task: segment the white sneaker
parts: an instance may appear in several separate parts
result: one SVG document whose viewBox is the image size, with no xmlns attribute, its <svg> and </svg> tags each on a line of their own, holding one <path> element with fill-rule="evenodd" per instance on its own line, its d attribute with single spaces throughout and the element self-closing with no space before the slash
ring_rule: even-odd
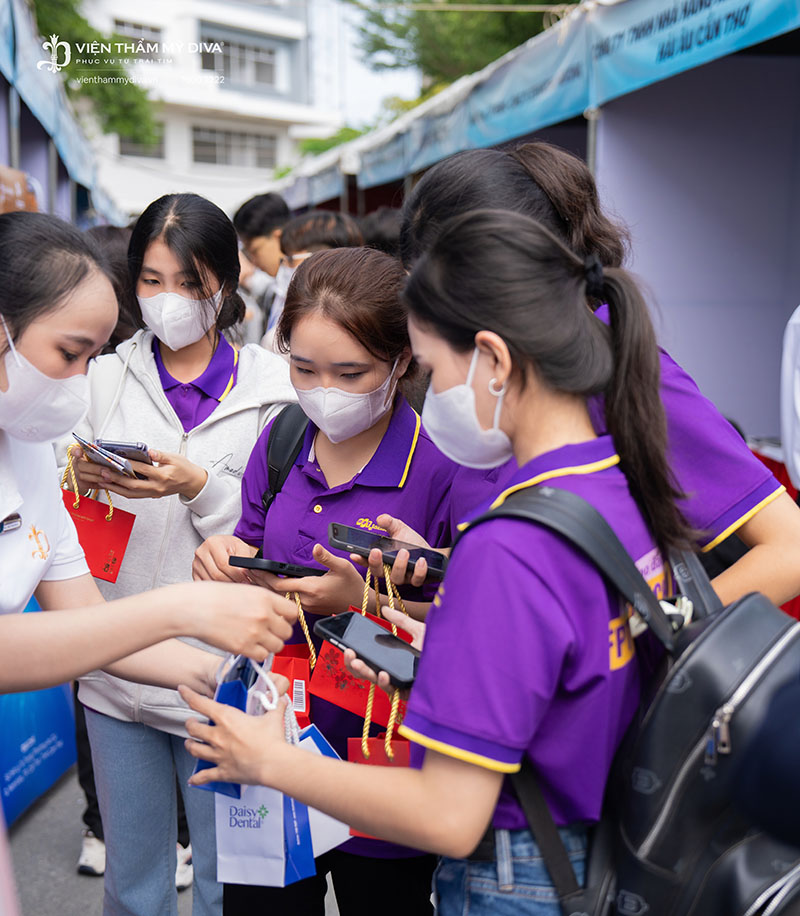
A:
<svg viewBox="0 0 800 916">
<path fill-rule="evenodd" d="M 176 889 L 180 892 L 187 889 L 192 885 L 193 881 L 192 849 L 190 844 L 184 847 L 179 843 L 177 845 L 177 864 L 175 880 Z"/>
<path fill-rule="evenodd" d="M 91 830 L 86 829 L 82 830 L 82 845 L 77 867 L 77 873 L 92 876 L 102 876 L 105 870 L 106 860 L 106 850 L 104 842 L 95 836 Z"/>
</svg>

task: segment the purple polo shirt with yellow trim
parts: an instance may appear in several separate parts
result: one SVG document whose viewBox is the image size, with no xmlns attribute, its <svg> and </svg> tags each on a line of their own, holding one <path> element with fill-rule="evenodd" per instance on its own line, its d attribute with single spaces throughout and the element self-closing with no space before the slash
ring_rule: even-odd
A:
<svg viewBox="0 0 800 916">
<path fill-rule="evenodd" d="M 639 670 L 622 600 L 585 555 L 549 529 L 522 520 L 496 519 L 466 533 L 452 555 L 445 579 L 430 611 L 422 656 L 401 733 L 412 741 L 412 765 L 420 765 L 426 748 L 502 773 L 518 771 L 524 753 L 531 758 L 556 822 L 560 824 L 598 820 L 611 761 L 639 703 Z M 659 597 L 669 587 L 660 555 L 631 495 L 609 435 L 540 455 L 516 472 L 495 505 L 513 490 L 542 483 L 572 491 L 589 501 L 608 521 Z M 492 821 L 496 828 L 520 829 L 528 825 L 506 780 Z"/>
<path fill-rule="evenodd" d="M 397 397 L 390 423 L 377 450 L 365 467 L 350 481 L 330 489 L 318 464 L 309 458 L 317 428 L 310 422 L 297 460 L 266 516 L 261 500 L 268 483 L 266 452 L 271 423 L 267 426 L 254 447 L 242 480 L 242 516 L 234 533 L 252 546 L 261 547 L 265 558 L 319 567 L 311 553 L 318 542 L 339 556 L 349 558 L 347 553 L 328 547 L 328 525 L 332 522 L 382 532 L 374 520 L 385 512 L 406 522 L 434 546 L 446 546 L 453 541 L 449 521 L 449 489 L 457 467 L 434 446 L 421 424 L 420 417 L 401 395 Z M 343 759 L 347 757 L 347 737 L 360 737 L 364 720 L 312 695 L 311 712 L 313 720 Z M 413 855 L 417 852 L 371 840 L 353 839 L 342 848 L 346 851 L 370 856 Z M 290 643 L 304 643 L 303 631 L 296 624 Z M 306 614 L 311 630 L 317 615 Z M 375 737 L 382 729 L 374 725 L 371 732 Z M 318 650 L 322 641 L 312 636 Z"/>
<path fill-rule="evenodd" d="M 693 380 L 665 351 L 660 350 L 661 396 L 667 420 L 669 460 L 679 488 L 687 496 L 680 506 L 690 525 L 702 533 L 700 540 L 704 552 L 710 550 L 735 531 L 755 514 L 786 490 L 753 454 L 741 437 L 710 400 L 704 397 Z M 513 460 L 498 469 L 479 471 L 466 468 L 460 470 L 453 484 L 451 499 L 451 523 L 454 528 L 470 515 L 471 510 L 504 487 L 517 468 Z M 597 433 L 606 433 L 602 397 L 590 399 L 590 411 Z M 608 324 L 608 305 L 603 305 L 594 314 Z"/>
<path fill-rule="evenodd" d="M 189 432 L 209 417 L 214 410 L 236 383 L 238 371 L 238 353 L 224 337 L 220 334 L 217 346 L 208 365 L 202 374 L 191 382 L 183 383 L 175 379 L 166 369 L 161 356 L 158 339 L 153 338 L 153 351 L 160 380 L 168 401 L 175 411 L 185 432 Z"/>
</svg>

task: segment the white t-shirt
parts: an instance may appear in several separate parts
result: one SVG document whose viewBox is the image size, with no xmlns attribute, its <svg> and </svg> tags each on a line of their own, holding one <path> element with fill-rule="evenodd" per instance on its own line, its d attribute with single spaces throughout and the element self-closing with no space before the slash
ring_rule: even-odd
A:
<svg viewBox="0 0 800 916">
<path fill-rule="evenodd" d="M 0 613 L 14 613 L 23 611 L 41 581 L 67 580 L 89 572 L 73 523 L 60 496 L 55 456 L 50 443 L 26 443 L 9 436 L 0 429 L 0 522 L 14 512 L 21 516 L 21 527 L 0 534 Z"/>
</svg>

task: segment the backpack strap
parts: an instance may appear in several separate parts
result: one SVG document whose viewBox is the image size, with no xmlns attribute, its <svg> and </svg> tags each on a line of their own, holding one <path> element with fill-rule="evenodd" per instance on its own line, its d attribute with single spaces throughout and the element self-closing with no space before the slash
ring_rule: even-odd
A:
<svg viewBox="0 0 800 916">
<path fill-rule="evenodd" d="M 504 502 L 475 519 L 458 537 L 453 545 L 454 549 L 463 535 L 478 525 L 495 518 L 517 518 L 531 521 L 557 532 L 585 553 L 606 577 L 632 605 L 670 654 L 674 651 L 674 632 L 672 624 L 628 553 L 601 514 L 584 499 L 569 491 L 546 486 L 536 486 L 517 491 L 506 498 Z"/>
<path fill-rule="evenodd" d="M 271 428 L 267 443 L 268 486 L 262 495 L 262 502 L 265 512 L 268 512 L 274 500 L 282 488 L 300 452 L 309 420 L 297 403 L 291 403 L 285 407 L 275 419 Z"/>
<path fill-rule="evenodd" d="M 721 600 L 714 589 L 699 557 L 695 552 L 688 550 L 671 552 L 670 557 L 670 563 L 675 581 L 681 593 L 691 600 L 694 610 L 693 619 L 700 619 L 714 615 L 723 609 L 723 605 Z"/>
</svg>

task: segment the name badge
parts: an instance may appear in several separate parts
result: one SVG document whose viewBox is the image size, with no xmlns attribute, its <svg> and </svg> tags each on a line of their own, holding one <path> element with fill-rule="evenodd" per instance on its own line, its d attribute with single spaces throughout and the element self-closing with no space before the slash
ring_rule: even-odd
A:
<svg viewBox="0 0 800 916">
<path fill-rule="evenodd" d="M 0 522 L 0 534 L 6 533 L 20 528 L 22 524 L 20 513 L 13 513 L 1 521 Z"/>
</svg>

